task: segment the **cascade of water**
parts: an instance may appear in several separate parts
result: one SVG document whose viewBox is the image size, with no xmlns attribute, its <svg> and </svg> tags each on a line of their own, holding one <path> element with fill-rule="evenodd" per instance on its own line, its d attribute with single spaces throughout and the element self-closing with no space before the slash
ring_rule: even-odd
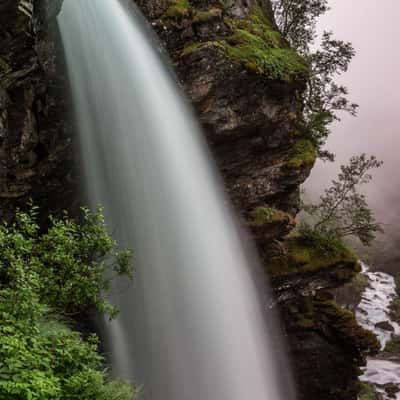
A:
<svg viewBox="0 0 400 400">
<path fill-rule="evenodd" d="M 198 127 L 161 60 L 137 10 L 121 0 L 64 0 L 63 8 L 58 18 L 74 103 L 87 191 L 92 204 L 101 203 L 105 209 L 106 219 L 119 242 L 135 249 L 136 278 L 133 288 L 120 281 L 113 290 L 112 299 L 121 310 L 120 317 L 106 327 L 113 369 L 117 374 L 143 382 L 145 392 L 151 400 L 256 400 L 289 399 L 289 383 L 282 384 L 271 336 L 272 322 L 265 326 L 264 313 L 249 266 L 249 258 L 213 172 Z"/>
<path fill-rule="evenodd" d="M 361 301 L 356 310 L 356 317 L 359 323 L 365 328 L 375 333 L 383 349 L 392 336 L 400 334 L 400 328 L 399 324 L 391 320 L 389 307 L 391 303 L 396 297 L 396 285 L 393 276 L 387 274 L 382 272 L 372 272 L 367 265 L 363 264 L 362 272 L 368 279 L 368 285 L 363 293 Z M 386 393 L 383 385 L 390 384 L 400 385 L 400 363 L 398 358 L 384 357 L 380 354 L 373 358 L 368 358 L 366 366 L 363 369 L 362 381 L 368 383 L 373 384 L 383 400 L 388 400 L 393 398 Z M 380 328 L 377 323 L 385 321 L 393 328 L 389 330 Z M 395 395 L 395 399 L 400 400 L 400 391 Z"/>
</svg>

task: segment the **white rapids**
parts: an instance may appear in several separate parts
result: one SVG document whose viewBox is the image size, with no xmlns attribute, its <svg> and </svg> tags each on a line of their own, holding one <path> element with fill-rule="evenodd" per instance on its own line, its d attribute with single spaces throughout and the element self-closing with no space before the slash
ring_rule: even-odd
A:
<svg viewBox="0 0 400 400">
<path fill-rule="evenodd" d="M 389 306 L 396 296 L 395 283 L 393 276 L 382 272 L 371 272 L 368 266 L 364 264 L 362 272 L 368 279 L 369 284 L 362 296 L 362 300 L 356 310 L 356 317 L 359 323 L 366 329 L 375 333 L 381 345 L 382 350 L 390 339 L 392 335 L 400 335 L 400 325 L 390 319 Z M 384 390 L 383 385 L 390 384 L 397 384 L 400 388 L 400 360 L 389 360 L 380 358 L 378 354 L 377 358 L 369 358 L 366 365 L 363 370 L 363 374 L 360 379 L 364 382 L 373 384 L 384 400 L 394 399 L 389 397 Z M 387 321 L 393 329 L 387 330 L 377 327 L 376 323 Z M 400 391 L 395 398 L 400 400 Z"/>
</svg>

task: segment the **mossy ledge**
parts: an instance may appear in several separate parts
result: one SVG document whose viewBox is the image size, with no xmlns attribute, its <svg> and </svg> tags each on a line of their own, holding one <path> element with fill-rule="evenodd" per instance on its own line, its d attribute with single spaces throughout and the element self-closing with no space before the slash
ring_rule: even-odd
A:
<svg viewBox="0 0 400 400">
<path fill-rule="evenodd" d="M 361 355 L 375 355 L 380 349 L 380 345 L 375 334 L 361 327 L 357 322 L 354 313 L 339 306 L 331 298 L 329 293 L 322 293 L 318 296 L 314 297 L 305 297 L 301 306 L 301 312 L 294 314 L 295 320 L 293 324 L 301 330 L 311 330 L 323 332 L 325 337 L 337 340 L 342 341 L 344 345 L 348 344 L 349 348 L 353 348 Z"/>
<path fill-rule="evenodd" d="M 227 58 L 234 62 L 242 65 L 250 72 L 265 76 L 272 80 L 291 82 L 298 80 L 303 80 L 309 75 L 309 67 L 306 61 L 290 47 L 259 5 L 254 5 L 251 9 L 249 15 L 244 19 L 223 18 L 224 24 L 230 32 L 228 36 L 221 40 L 195 43 L 191 43 L 182 50 L 181 55 L 183 57 L 206 48 L 212 48 L 218 51 L 222 51 Z M 222 9 L 214 6 L 208 10 L 197 11 L 190 7 L 186 0 L 171 0 L 171 4 L 164 15 L 183 17 L 191 14 L 192 23 L 205 22 L 213 18 L 222 18 Z"/>
<path fill-rule="evenodd" d="M 168 18 L 177 19 L 181 19 L 190 15 L 192 8 L 189 0 L 169 0 L 169 4 L 163 16 L 163 18 L 168 19 Z"/>
<path fill-rule="evenodd" d="M 336 273 L 336 278 L 341 281 L 352 279 L 360 270 L 360 265 L 357 257 L 352 250 L 343 243 L 335 247 L 334 251 L 324 251 L 309 243 L 299 236 L 287 238 L 284 244 L 286 249 L 285 257 L 279 257 L 268 265 L 267 270 L 270 276 L 274 278 L 300 274 L 314 274 L 326 270 L 334 270 L 336 266 L 343 266 Z"/>
<path fill-rule="evenodd" d="M 270 207 L 259 207 L 249 212 L 249 227 L 259 227 L 275 223 L 286 223 L 294 222 L 294 218 L 287 212 Z"/>
<path fill-rule="evenodd" d="M 317 158 L 317 148 L 311 140 L 307 139 L 302 139 L 297 141 L 293 147 L 292 151 L 286 165 L 287 169 L 296 169 L 308 167 L 311 168 L 314 164 Z"/>
</svg>

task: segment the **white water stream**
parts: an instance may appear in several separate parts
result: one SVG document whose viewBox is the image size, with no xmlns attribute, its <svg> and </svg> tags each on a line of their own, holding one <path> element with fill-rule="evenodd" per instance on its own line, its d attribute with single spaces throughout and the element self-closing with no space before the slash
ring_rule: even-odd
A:
<svg viewBox="0 0 400 400">
<path fill-rule="evenodd" d="M 374 332 L 377 336 L 383 349 L 387 342 L 394 335 L 400 335 L 400 325 L 390 319 L 389 310 L 390 304 L 396 296 L 395 286 L 395 282 L 392 276 L 382 272 L 373 272 L 369 271 L 369 267 L 364 264 L 362 273 L 367 276 L 369 284 L 362 296 L 362 300 L 356 310 L 356 317 L 359 323 L 365 328 Z M 383 385 L 390 384 L 396 384 L 400 386 L 400 360 L 392 360 L 378 357 L 374 358 L 368 358 L 367 364 L 364 368 L 361 380 L 365 382 L 372 383 L 380 394 L 382 394 L 384 400 L 390 399 L 383 388 Z M 391 326 L 392 330 L 383 329 L 376 326 L 376 323 L 387 321 Z M 395 399 L 400 400 L 400 392 L 397 392 Z"/>
</svg>

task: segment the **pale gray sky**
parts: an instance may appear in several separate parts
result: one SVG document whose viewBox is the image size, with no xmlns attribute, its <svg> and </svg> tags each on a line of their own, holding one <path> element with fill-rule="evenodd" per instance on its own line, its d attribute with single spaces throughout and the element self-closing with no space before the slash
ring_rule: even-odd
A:
<svg viewBox="0 0 400 400">
<path fill-rule="evenodd" d="M 393 232 L 400 222 L 400 0 L 330 0 L 331 9 L 320 21 L 320 30 L 332 30 L 336 38 L 352 42 L 357 52 L 348 72 L 340 77 L 339 81 L 347 86 L 350 92 L 350 99 L 360 105 L 358 117 L 354 118 L 344 115 L 341 122 L 335 123 L 327 148 L 337 155 L 337 163 L 318 163 L 306 185 L 312 192 L 319 192 L 336 176 L 339 164 L 346 162 L 352 155 L 362 153 L 374 154 L 386 164 L 375 175 L 374 179 L 367 191 L 372 205 L 378 218 L 390 226 L 387 231 L 388 239 L 392 239 Z M 400 234 L 398 244 L 400 248 Z"/>
</svg>

